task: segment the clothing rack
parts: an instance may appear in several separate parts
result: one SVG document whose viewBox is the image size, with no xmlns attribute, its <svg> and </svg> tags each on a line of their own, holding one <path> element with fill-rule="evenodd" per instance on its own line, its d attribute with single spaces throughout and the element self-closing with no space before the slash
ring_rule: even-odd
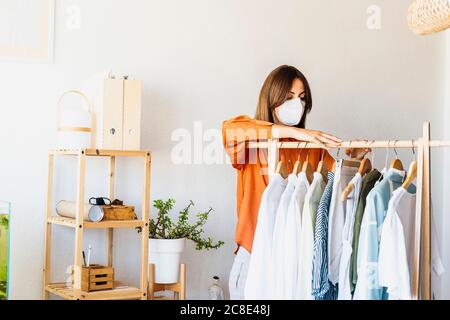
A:
<svg viewBox="0 0 450 320">
<path fill-rule="evenodd" d="M 414 250 L 415 254 L 413 264 L 412 280 L 413 284 L 413 299 L 420 299 L 431 300 L 431 171 L 430 152 L 432 147 L 450 147 L 450 141 L 436 140 L 430 140 L 430 122 L 424 122 L 422 135 L 420 138 L 408 140 L 383 141 L 369 140 L 345 141 L 341 143 L 336 147 L 330 147 L 330 149 L 351 148 L 417 148 L 418 165 L 416 203 L 415 239 Z M 279 149 L 290 148 L 324 148 L 322 145 L 313 143 L 303 142 L 281 142 L 276 139 L 269 139 L 264 142 L 248 142 L 248 148 L 268 149 L 268 172 L 270 180 L 275 172 L 279 159 Z M 421 261 L 421 252 L 423 252 Z"/>
</svg>

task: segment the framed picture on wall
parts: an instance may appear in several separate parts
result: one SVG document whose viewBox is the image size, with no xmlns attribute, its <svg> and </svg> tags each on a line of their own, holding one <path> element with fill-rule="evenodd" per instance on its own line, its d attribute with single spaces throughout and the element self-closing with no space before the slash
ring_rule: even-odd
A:
<svg viewBox="0 0 450 320">
<path fill-rule="evenodd" d="M 9 60 L 53 62 L 54 40 L 54 16 L 55 0 L 0 0 L 0 60 Z"/>
<path fill-rule="evenodd" d="M 6 202 L 0 201 L 0 300 L 4 300 L 8 299 L 9 293 L 9 244 L 10 238 L 9 234 L 10 220 L 10 203 Z"/>
</svg>

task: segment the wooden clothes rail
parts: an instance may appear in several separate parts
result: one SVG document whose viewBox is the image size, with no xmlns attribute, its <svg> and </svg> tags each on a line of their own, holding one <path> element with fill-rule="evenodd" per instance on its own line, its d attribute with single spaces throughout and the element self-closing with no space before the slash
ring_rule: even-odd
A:
<svg viewBox="0 0 450 320">
<path fill-rule="evenodd" d="M 341 143 L 336 147 L 330 147 L 330 149 L 343 148 L 418 148 L 416 154 L 418 158 L 417 193 L 416 212 L 415 233 L 414 256 L 412 277 L 413 287 L 413 299 L 420 299 L 431 300 L 431 186 L 431 170 L 430 153 L 432 147 L 450 147 L 450 141 L 436 140 L 430 140 L 430 122 L 424 122 L 422 135 L 420 138 L 408 140 L 390 140 L 386 141 L 366 140 L 345 141 Z M 271 179 L 276 170 L 277 165 L 279 161 L 279 149 L 292 148 L 324 148 L 323 145 L 305 142 L 281 142 L 276 139 L 270 139 L 263 142 L 249 142 L 248 148 L 268 149 L 268 169 L 269 179 Z"/>
</svg>

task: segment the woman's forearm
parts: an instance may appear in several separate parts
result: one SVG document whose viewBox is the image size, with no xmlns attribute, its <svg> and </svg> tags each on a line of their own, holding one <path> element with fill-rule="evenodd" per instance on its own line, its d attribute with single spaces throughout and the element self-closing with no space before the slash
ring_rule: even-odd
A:
<svg viewBox="0 0 450 320">
<path fill-rule="evenodd" d="M 285 138 L 293 138 L 300 141 L 306 141 L 323 145 L 324 146 L 337 146 L 342 140 L 334 136 L 317 130 L 313 130 L 294 127 L 275 124 L 273 124 L 271 129 L 272 131 L 272 136 L 274 139 Z"/>
<path fill-rule="evenodd" d="M 272 126 L 272 138 L 276 139 L 285 138 L 293 138 L 297 140 L 304 141 L 308 141 L 309 139 L 306 134 L 302 134 L 301 129 L 295 127 L 282 125 L 274 124 Z"/>
</svg>

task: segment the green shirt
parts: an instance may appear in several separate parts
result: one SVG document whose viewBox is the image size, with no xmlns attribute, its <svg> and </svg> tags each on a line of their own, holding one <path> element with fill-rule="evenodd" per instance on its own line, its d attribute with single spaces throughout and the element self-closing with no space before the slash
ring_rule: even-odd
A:
<svg viewBox="0 0 450 320">
<path fill-rule="evenodd" d="M 365 207 L 366 203 L 366 198 L 368 194 L 372 189 L 379 178 L 380 178 L 381 174 L 377 169 L 373 169 L 372 171 L 368 173 L 363 177 L 360 195 L 359 199 L 356 213 L 355 217 L 353 238 L 352 245 L 352 252 L 350 266 L 350 283 L 351 291 L 353 292 L 355 288 L 357 281 L 357 258 L 358 246 L 361 224 L 363 217 Z"/>
</svg>

